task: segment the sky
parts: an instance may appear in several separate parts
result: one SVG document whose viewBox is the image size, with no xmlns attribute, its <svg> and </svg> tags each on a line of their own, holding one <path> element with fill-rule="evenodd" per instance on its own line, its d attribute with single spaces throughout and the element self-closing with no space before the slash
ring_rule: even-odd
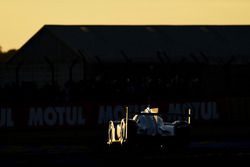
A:
<svg viewBox="0 0 250 167">
<path fill-rule="evenodd" d="M 10 49 L 18 49 L 24 44 L 45 24 L 72 25 L 77 24 L 77 25 L 120 24 L 118 25 L 129 24 L 144 25 L 142 24 L 181 25 L 232 25 L 239 24 L 250 25 L 250 0 L 0 0 L 0 44 L 2 51 L 6 51 Z"/>
</svg>

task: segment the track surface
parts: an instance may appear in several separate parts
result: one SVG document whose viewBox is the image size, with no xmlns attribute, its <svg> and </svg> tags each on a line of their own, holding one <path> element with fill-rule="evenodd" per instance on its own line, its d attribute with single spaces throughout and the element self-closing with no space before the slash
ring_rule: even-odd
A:
<svg viewBox="0 0 250 167">
<path fill-rule="evenodd" d="M 214 164 L 218 162 L 229 164 L 236 162 L 237 163 L 247 163 L 250 158 L 250 140 L 244 139 L 229 139 L 222 141 L 192 141 L 185 150 L 168 151 L 166 148 L 164 149 L 157 150 L 145 148 L 135 151 L 122 151 L 118 149 L 114 150 L 95 148 L 91 148 L 87 145 L 75 144 L 76 145 L 70 144 L 4 144 L 0 145 L 0 166 L 17 166 L 22 165 L 43 166 L 47 165 L 52 166 L 52 165 L 61 166 L 98 166 L 103 165 L 117 166 L 117 164 L 127 165 L 132 164 L 144 165 L 155 164 L 181 164 L 185 163 L 192 164 Z"/>
<path fill-rule="evenodd" d="M 131 167 L 135 165 L 142 166 L 150 166 L 155 167 L 156 164 L 161 167 L 174 165 L 172 166 L 187 164 L 184 166 L 191 166 L 195 165 L 200 166 L 209 165 L 213 167 L 220 163 L 225 164 L 221 167 L 235 163 L 235 166 L 249 164 L 250 158 L 250 126 L 231 127 L 225 126 L 198 126 L 192 129 L 191 142 L 185 150 L 173 150 L 169 151 L 168 148 L 161 149 L 157 149 L 145 147 L 135 150 L 123 150 L 119 148 L 112 150 L 97 145 L 98 141 L 93 141 L 93 139 L 104 141 L 105 139 L 95 137 L 90 139 L 88 136 L 94 136 L 94 134 L 84 132 L 80 129 L 58 130 L 37 130 L 33 131 L 11 130 L 2 130 L 0 134 L 0 167 L 5 166 L 44 166 L 48 167 L 53 166 L 110 166 L 127 166 Z"/>
</svg>

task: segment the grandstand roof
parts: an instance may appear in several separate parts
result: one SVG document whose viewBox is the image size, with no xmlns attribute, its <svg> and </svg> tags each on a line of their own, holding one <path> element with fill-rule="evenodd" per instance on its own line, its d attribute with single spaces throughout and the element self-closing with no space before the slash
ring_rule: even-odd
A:
<svg viewBox="0 0 250 167">
<path fill-rule="evenodd" d="M 40 31 L 44 30 L 51 33 L 55 37 L 63 42 L 68 47 L 75 51 L 75 53 L 84 55 L 89 63 L 105 62 L 171 62 L 175 63 L 182 62 L 204 62 L 212 64 L 228 63 L 241 64 L 250 62 L 250 26 L 246 25 L 230 25 L 222 26 L 218 25 L 214 26 L 210 25 L 137 25 L 45 25 Z"/>
</svg>

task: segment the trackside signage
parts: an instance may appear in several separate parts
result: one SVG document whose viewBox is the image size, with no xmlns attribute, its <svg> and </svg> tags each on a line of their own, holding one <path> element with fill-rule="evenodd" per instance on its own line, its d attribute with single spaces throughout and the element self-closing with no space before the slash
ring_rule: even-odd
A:
<svg viewBox="0 0 250 167">
<path fill-rule="evenodd" d="M 66 106 L 68 105 L 45 106 L 47 105 L 39 106 L 17 106 L 13 107 L 9 106 L 5 107 L 0 107 L 0 128 L 23 127 L 30 127 L 34 128 L 39 127 L 53 127 L 76 126 L 99 125 L 107 124 L 109 120 L 117 120 L 121 119 L 124 115 L 124 104 L 115 103 L 109 104 L 94 103 L 88 102 L 89 103 Z M 194 120 L 205 121 L 210 121 L 220 119 L 220 115 L 218 110 L 218 106 L 217 102 L 213 101 L 209 101 L 205 102 L 178 103 L 160 103 L 159 108 L 160 112 L 167 115 L 174 120 L 184 111 L 190 108 L 192 111 L 192 117 Z M 132 104 L 128 105 L 129 111 L 129 116 L 132 117 L 136 113 L 142 111 L 148 104 L 137 104 Z"/>
<path fill-rule="evenodd" d="M 12 111 L 11 108 L 0 108 L 0 127 L 14 127 L 14 123 L 12 115 Z"/>
<path fill-rule="evenodd" d="M 191 109 L 193 117 L 196 120 L 214 120 L 219 118 L 219 113 L 218 115 L 217 109 L 216 102 L 195 102 L 193 103 L 182 103 L 184 104 L 178 103 L 170 103 L 169 106 L 168 112 L 170 116 L 173 115 L 179 115 L 184 112 L 182 111 L 188 111 L 186 110 Z"/>
<path fill-rule="evenodd" d="M 46 126 L 65 125 L 72 125 L 70 126 L 77 125 L 84 125 L 85 123 L 85 118 L 83 114 L 83 108 L 81 107 L 49 107 L 45 108 L 37 107 L 39 108 L 31 107 L 29 113 L 28 122 L 28 126 Z"/>
<path fill-rule="evenodd" d="M 161 112 L 164 113 L 164 112 L 170 116 L 167 117 L 171 120 L 176 120 L 180 118 L 183 113 L 183 111 L 188 111 L 186 110 L 191 109 L 193 119 L 198 120 L 215 120 L 219 118 L 219 115 L 217 111 L 217 107 L 216 102 L 195 102 L 193 103 L 170 103 L 165 106 L 164 105 L 164 104 L 160 106 L 160 110 L 165 110 Z M 105 105 L 99 107 L 99 111 L 98 124 L 103 124 L 108 123 L 109 120 L 119 120 L 123 109 L 122 105 L 113 105 L 115 106 L 108 105 L 103 106 Z M 132 115 L 135 113 L 142 111 L 147 105 L 143 104 L 145 105 L 129 105 L 129 114 Z"/>
</svg>

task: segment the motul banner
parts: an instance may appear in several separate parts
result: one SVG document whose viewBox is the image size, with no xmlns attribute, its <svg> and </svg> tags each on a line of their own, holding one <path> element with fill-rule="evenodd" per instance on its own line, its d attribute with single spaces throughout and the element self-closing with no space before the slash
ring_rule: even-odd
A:
<svg viewBox="0 0 250 167">
<path fill-rule="evenodd" d="M 4 128 L 19 127 L 23 128 L 50 127 L 59 127 L 78 126 L 83 127 L 104 125 L 108 123 L 109 120 L 120 120 L 124 115 L 124 107 L 128 105 L 129 111 L 129 115 L 131 118 L 134 114 L 143 110 L 148 106 L 148 104 L 136 103 L 125 104 L 121 102 L 87 102 L 80 104 L 69 104 L 37 105 L 2 105 L 0 108 L 0 128 Z M 229 121 L 234 118 L 232 114 L 238 115 L 237 120 L 244 120 L 249 119 L 249 115 L 247 111 L 243 109 L 237 109 L 238 105 L 242 107 L 242 102 L 238 99 L 220 99 L 220 100 L 184 102 L 166 102 L 162 101 L 155 105 L 159 108 L 159 113 L 165 115 L 167 119 L 172 120 L 178 119 L 179 116 L 189 109 L 191 109 L 191 117 L 193 121 L 202 122 L 206 122 L 220 120 Z M 244 101 L 245 108 L 249 106 L 245 98 Z"/>
</svg>

